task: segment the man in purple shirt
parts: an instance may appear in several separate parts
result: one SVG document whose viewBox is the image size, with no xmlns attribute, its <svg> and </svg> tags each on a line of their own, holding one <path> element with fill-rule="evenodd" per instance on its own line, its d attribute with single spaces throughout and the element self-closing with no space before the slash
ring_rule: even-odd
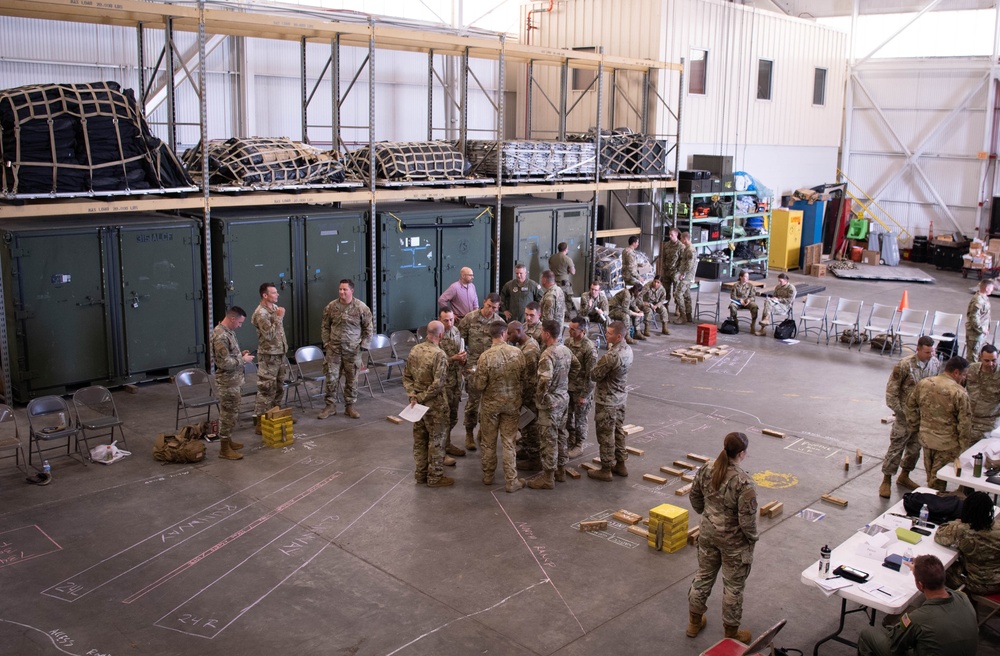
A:
<svg viewBox="0 0 1000 656">
<path fill-rule="evenodd" d="M 460 279 L 449 286 L 439 298 L 438 303 L 439 307 L 450 309 L 458 320 L 466 314 L 475 311 L 480 307 L 476 288 L 473 282 L 474 274 L 472 268 L 464 267 L 460 270 Z"/>
</svg>

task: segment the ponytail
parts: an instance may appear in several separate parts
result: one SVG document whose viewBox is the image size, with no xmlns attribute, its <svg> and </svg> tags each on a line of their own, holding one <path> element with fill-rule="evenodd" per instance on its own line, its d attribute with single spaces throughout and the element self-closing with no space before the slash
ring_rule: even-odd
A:
<svg viewBox="0 0 1000 656">
<path fill-rule="evenodd" d="M 731 432 L 724 437 L 724 447 L 720 454 L 713 464 L 711 483 L 714 490 L 719 490 L 723 483 L 729 466 L 735 462 L 740 453 L 746 451 L 749 441 L 745 434 L 738 432 Z"/>
</svg>

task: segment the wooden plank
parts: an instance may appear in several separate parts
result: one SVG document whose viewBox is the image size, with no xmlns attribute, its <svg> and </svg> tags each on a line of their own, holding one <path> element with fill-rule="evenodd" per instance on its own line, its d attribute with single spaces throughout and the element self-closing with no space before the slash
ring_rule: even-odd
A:
<svg viewBox="0 0 1000 656">
<path fill-rule="evenodd" d="M 581 521 L 579 524 L 579 530 L 582 532 L 592 532 L 606 530 L 608 526 L 608 520 L 590 520 L 588 521 Z"/>
<path fill-rule="evenodd" d="M 693 482 L 695 478 L 695 474 L 691 473 L 686 473 L 688 474 L 682 474 L 680 478 L 681 478 L 682 481 L 689 482 Z"/>
<path fill-rule="evenodd" d="M 612 514 L 612 517 L 617 520 L 630 525 L 638 524 L 643 518 L 642 516 L 624 509 L 621 509 Z"/>
<path fill-rule="evenodd" d="M 603 230 L 599 230 L 594 233 L 597 238 L 626 236 L 637 235 L 641 235 L 641 228 L 637 227 L 633 228 L 609 229 Z"/>
<path fill-rule="evenodd" d="M 582 469 L 590 471 L 595 471 L 600 470 L 599 466 L 592 464 L 594 463 L 583 462 L 578 466 Z"/>
<path fill-rule="evenodd" d="M 637 526 L 629 526 L 627 530 L 631 533 L 641 537 L 648 540 L 648 530 Z"/>
<path fill-rule="evenodd" d="M 686 456 L 688 459 L 697 461 L 703 463 L 707 463 L 712 460 L 712 458 L 705 456 L 693 453 L 688 453 Z"/>
<path fill-rule="evenodd" d="M 686 469 L 692 470 L 698 468 L 695 464 L 682 460 L 674 460 L 673 463 L 674 466 Z"/>
<path fill-rule="evenodd" d="M 581 479 L 581 474 L 574 469 L 567 467 L 565 470 L 566 475 L 573 479 Z"/>
<path fill-rule="evenodd" d="M 601 464 L 601 460 L 600 457 L 595 457 L 593 458 L 592 459 L 592 463 L 600 465 Z"/>
<path fill-rule="evenodd" d="M 785 438 L 785 434 L 782 432 L 770 429 L 762 429 L 761 432 L 765 435 L 781 438 Z"/>
<path fill-rule="evenodd" d="M 626 452 L 633 455 L 640 456 L 644 456 L 644 450 L 629 446 L 626 446 Z"/>
<path fill-rule="evenodd" d="M 623 429 L 623 432 L 628 436 L 642 432 L 645 428 L 641 426 L 631 426 L 633 427 Z"/>
<path fill-rule="evenodd" d="M 661 466 L 660 469 L 661 472 L 664 473 L 679 477 L 683 475 L 683 471 L 667 466 Z"/>
<path fill-rule="evenodd" d="M 656 483 L 656 484 L 661 485 L 666 483 L 667 479 L 662 477 L 647 473 L 643 475 L 643 480 Z"/>
<path fill-rule="evenodd" d="M 403 420 L 399 417 L 394 415 L 390 415 L 386 417 L 387 421 L 388 421 L 394 424 L 401 424 Z"/>
<path fill-rule="evenodd" d="M 850 463 L 849 456 L 845 456 L 844 469 L 845 471 L 849 471 L 850 467 Z"/>
<path fill-rule="evenodd" d="M 687 495 L 691 490 L 693 483 L 688 484 L 675 490 L 675 495 L 680 496 Z"/>
<path fill-rule="evenodd" d="M 779 502 L 773 501 L 763 505 L 759 509 L 759 513 L 761 517 L 766 517 L 770 511 L 771 508 Z"/>
<path fill-rule="evenodd" d="M 821 500 L 825 501 L 832 504 L 837 505 L 841 507 L 848 507 L 848 501 L 844 499 L 828 494 L 821 495 Z"/>
<path fill-rule="evenodd" d="M 695 358 L 687 357 L 682 357 L 681 360 L 682 363 L 693 364 L 698 364 L 699 361 Z"/>
<path fill-rule="evenodd" d="M 771 507 L 768 513 L 768 517 L 772 518 L 780 514 L 783 510 L 783 503 L 777 503 Z"/>
<path fill-rule="evenodd" d="M 856 449 L 856 460 L 857 464 L 862 464 L 863 459 L 863 455 L 861 450 L 859 449 L 860 448 Z"/>
</svg>

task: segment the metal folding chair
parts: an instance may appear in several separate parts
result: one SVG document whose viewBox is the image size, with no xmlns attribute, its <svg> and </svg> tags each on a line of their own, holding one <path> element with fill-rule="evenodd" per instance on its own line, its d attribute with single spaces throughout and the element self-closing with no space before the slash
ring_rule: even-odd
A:
<svg viewBox="0 0 1000 656">
<path fill-rule="evenodd" d="M 119 416 L 113 397 L 109 390 L 101 386 L 91 386 L 76 391 L 73 396 L 73 401 L 80 429 L 80 436 L 83 440 L 89 452 L 89 439 L 107 436 L 110 444 L 115 442 L 114 434 L 117 427 L 123 448 L 127 449 L 127 444 L 123 428 L 123 423 Z M 91 436 L 87 433 L 98 433 Z"/>
<path fill-rule="evenodd" d="M 799 333 L 806 336 L 811 329 L 817 331 L 817 345 L 824 332 L 829 336 L 828 318 L 827 317 L 831 297 L 810 294 L 806 296 L 804 307 L 799 319 Z M 810 328 L 809 324 L 814 322 L 820 325 L 816 328 Z"/>
<path fill-rule="evenodd" d="M 188 410 L 204 411 L 206 423 L 210 420 L 212 407 L 219 408 L 219 400 L 211 377 L 203 370 L 195 368 L 183 370 L 175 375 L 174 381 L 177 392 L 177 404 L 175 422 L 175 431 L 179 426 L 179 418 L 183 410 L 186 422 L 190 424 L 190 416 Z"/>
<path fill-rule="evenodd" d="M 401 373 L 402 367 L 409 355 L 410 350 L 417 342 L 416 336 L 413 332 L 406 330 L 393 332 L 390 336 L 390 343 L 395 364 Z M 392 367 L 390 365 L 387 369 L 386 380 L 390 377 Z"/>
<path fill-rule="evenodd" d="M 247 411 L 245 405 L 245 401 L 249 396 L 251 400 L 248 410 L 252 413 L 255 406 L 255 402 L 257 393 L 257 366 L 254 362 L 244 363 L 244 383 L 240 389 L 241 398 L 240 415 Z"/>
<path fill-rule="evenodd" d="M 15 467 L 27 473 L 27 466 L 24 452 L 20 437 L 19 428 L 13 410 L 5 404 L 0 404 L 0 453 L 8 452 L 8 455 L 0 455 L 0 458 L 15 458 Z"/>
<path fill-rule="evenodd" d="M 956 346 L 963 347 L 965 345 L 958 342 L 963 318 L 963 314 L 954 314 L 935 311 L 932 320 L 932 324 L 929 330 L 929 336 L 936 341 L 940 341 L 955 340 Z M 961 348 L 955 348 L 955 354 L 961 353 Z"/>
<path fill-rule="evenodd" d="M 863 301 L 850 300 L 841 298 L 838 302 L 833 316 L 829 323 L 830 329 L 827 330 L 827 345 L 829 345 L 831 331 L 839 336 L 841 327 L 846 327 L 852 330 L 851 340 L 849 344 L 849 348 L 853 347 L 855 338 L 861 344 L 861 314 L 863 307 Z"/>
<path fill-rule="evenodd" d="M 377 374 L 377 367 L 386 367 L 386 379 L 388 379 L 392 367 L 402 367 L 405 361 L 396 359 L 393 354 L 390 338 L 383 334 L 378 334 L 372 337 L 368 350 L 368 359 L 367 364 L 369 368 L 374 368 L 376 372 L 376 378 L 380 385 L 382 392 L 384 393 L 384 386 L 381 379 Z"/>
<path fill-rule="evenodd" d="M 893 345 L 890 353 L 898 347 L 901 354 L 904 343 L 904 338 L 908 337 L 913 338 L 914 348 L 915 350 L 917 340 L 924 335 L 925 327 L 928 315 L 928 311 L 919 311 L 906 308 L 897 313 L 897 318 L 896 323 L 892 330 L 893 338 Z"/>
<path fill-rule="evenodd" d="M 884 342 L 880 354 L 884 354 L 885 345 L 892 343 L 892 337 L 893 325 L 896 319 L 897 309 L 895 306 L 886 305 L 875 303 L 872 307 L 868 320 L 862 330 L 867 336 L 870 342 L 876 333 L 889 335 L 890 338 Z"/>
<path fill-rule="evenodd" d="M 286 359 L 288 366 L 288 375 L 283 385 L 284 390 L 283 405 L 288 405 L 291 400 L 291 395 L 294 391 L 296 401 L 300 407 L 304 409 L 304 406 L 299 389 L 305 386 L 305 381 L 300 375 L 298 367 L 294 365 Z"/>
<path fill-rule="evenodd" d="M 714 313 L 708 312 L 713 317 L 713 322 L 718 324 L 720 320 L 720 310 L 722 285 L 721 281 L 699 281 L 695 304 L 694 318 L 698 320 L 702 313 L 703 306 L 710 310 L 714 307 Z"/>
<path fill-rule="evenodd" d="M 79 456 L 79 428 L 68 403 L 59 396 L 43 396 L 31 400 L 28 405 L 27 412 L 29 423 L 29 445 L 28 464 L 31 465 L 33 452 L 37 454 L 40 461 L 44 460 L 43 453 L 60 448 L 61 445 L 42 449 L 39 443 L 66 439 L 66 457 L 73 457 L 74 453 Z M 81 457 L 79 461 L 86 466 L 85 460 Z"/>
<path fill-rule="evenodd" d="M 325 356 L 323 350 L 315 346 L 303 346 L 295 351 L 295 360 L 301 380 L 311 407 L 314 407 L 313 399 L 325 399 L 326 374 L 325 367 Z M 309 383 L 319 383 L 319 389 L 314 393 L 309 391 Z"/>
</svg>

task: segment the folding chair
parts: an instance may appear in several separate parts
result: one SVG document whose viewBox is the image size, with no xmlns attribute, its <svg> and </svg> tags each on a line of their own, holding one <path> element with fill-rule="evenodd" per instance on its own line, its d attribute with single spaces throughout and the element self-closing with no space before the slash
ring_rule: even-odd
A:
<svg viewBox="0 0 1000 656">
<path fill-rule="evenodd" d="M 311 407 L 315 407 L 312 400 L 318 398 L 325 400 L 325 393 L 326 377 L 324 352 L 317 346 L 304 346 L 297 349 L 295 353 L 295 360 L 301 380 Z M 310 382 L 319 384 L 319 389 L 315 393 L 311 393 L 308 386 Z"/>
<path fill-rule="evenodd" d="M 27 412 L 29 423 L 29 445 L 28 464 L 31 465 L 32 453 L 37 453 L 39 460 L 43 462 L 43 453 L 59 448 L 59 446 L 42 449 L 39 443 L 66 439 L 66 457 L 74 457 L 71 449 L 79 455 L 79 429 L 68 403 L 59 396 L 43 396 L 31 400 L 28 405 Z M 85 460 L 81 457 L 79 461 L 86 466 Z"/>
<path fill-rule="evenodd" d="M 249 397 L 252 397 L 249 409 L 252 412 L 255 406 L 255 402 L 257 393 L 257 366 L 254 362 L 244 363 L 244 382 L 240 390 L 241 397 L 240 416 L 244 413 L 246 409 L 243 402 Z"/>
<path fill-rule="evenodd" d="M 827 315 L 831 297 L 810 294 L 806 296 L 804 307 L 799 320 L 799 333 L 803 335 L 807 335 L 811 329 L 817 331 L 817 345 L 821 336 L 826 333 L 829 338 L 829 331 Z M 815 322 L 819 324 L 819 328 L 809 328 L 809 322 Z"/>
<path fill-rule="evenodd" d="M 421 342 L 426 341 L 427 333 L 427 328 L 425 324 L 424 326 L 418 327 L 416 331 L 416 335 L 417 343 Z"/>
<path fill-rule="evenodd" d="M 720 320 L 720 313 L 721 293 L 722 285 L 721 281 L 699 281 L 695 304 L 694 319 L 698 320 L 702 313 L 702 305 L 710 309 L 714 306 L 714 323 L 718 324 Z"/>
<path fill-rule="evenodd" d="M 361 367 L 357 369 L 356 374 L 359 379 L 362 375 L 364 378 L 364 384 L 368 387 L 371 397 L 374 398 L 373 390 L 370 381 L 370 376 L 371 370 L 368 363 L 370 357 L 367 351 L 362 350 L 361 357 Z"/>
<path fill-rule="evenodd" d="M 928 311 L 920 311 L 907 308 L 898 312 L 896 324 L 892 330 L 893 338 L 893 344 L 890 354 L 898 345 L 901 355 L 904 344 L 903 338 L 909 337 L 913 339 L 915 349 L 917 340 L 924 335 L 925 328 L 928 315 Z"/>
<path fill-rule="evenodd" d="M 841 326 L 848 327 L 852 330 L 851 340 L 849 344 L 849 348 L 853 347 L 854 340 L 856 339 L 861 343 L 861 336 L 860 319 L 863 306 L 863 301 L 859 301 L 844 299 L 839 299 L 833 316 L 829 323 L 830 327 L 835 334 L 839 335 Z M 831 330 L 827 329 L 827 345 L 829 345 Z"/>
<path fill-rule="evenodd" d="M 286 358 L 288 366 L 288 375 L 283 386 L 284 392 L 283 405 L 289 405 L 292 391 L 294 392 L 296 401 L 300 407 L 304 409 L 304 405 L 300 393 L 299 388 L 305 386 L 305 380 L 300 376 L 298 366 L 295 366 Z"/>
<path fill-rule="evenodd" d="M 412 331 L 405 330 L 393 332 L 390 336 L 390 344 L 393 356 L 397 363 L 395 364 L 401 373 L 402 367 L 409 355 L 410 351 L 417 342 L 416 336 Z M 387 367 L 386 381 L 389 380 L 392 366 Z"/>
<path fill-rule="evenodd" d="M 0 403 L 0 452 L 12 452 L 8 455 L 0 456 L 0 458 L 15 458 L 15 467 L 27 473 L 27 466 L 19 432 L 19 428 L 13 410 L 8 406 Z"/>
<path fill-rule="evenodd" d="M 891 343 L 892 339 L 893 324 L 895 323 L 897 308 L 892 306 L 874 303 L 871 310 L 868 320 L 863 329 L 864 332 L 868 337 L 869 342 L 876 332 L 889 335 L 890 339 L 884 342 L 880 354 L 884 355 L 885 344 Z"/>
<path fill-rule="evenodd" d="M 89 439 L 107 436 L 109 440 L 108 444 L 114 443 L 114 432 L 117 427 L 121 438 L 122 447 L 127 449 L 127 444 L 123 428 L 123 423 L 120 418 L 112 395 L 109 390 L 101 386 L 91 386 L 76 391 L 73 396 L 73 400 L 81 435 L 89 453 Z M 98 435 L 88 435 L 88 432 L 96 432 Z"/>
<path fill-rule="evenodd" d="M 188 410 L 197 410 L 199 415 L 203 409 L 206 413 L 205 422 L 210 420 L 212 407 L 219 408 L 219 400 L 211 378 L 208 373 L 203 370 L 195 368 L 183 370 L 174 376 L 174 380 L 177 393 L 177 404 L 175 422 L 175 431 L 179 426 L 179 418 L 183 410 L 186 422 L 190 423 L 190 418 Z"/>
<path fill-rule="evenodd" d="M 981 607 L 989 611 L 982 619 L 978 621 L 979 627 L 981 628 L 1000 611 L 1000 593 L 988 596 L 982 595 L 970 594 L 969 596 L 977 610 Z"/>
<path fill-rule="evenodd" d="M 701 652 L 701 656 L 763 656 L 767 654 L 775 654 L 773 643 L 776 636 L 786 624 L 787 620 L 783 619 L 746 645 L 732 638 L 724 638 L 705 651 Z"/>
<path fill-rule="evenodd" d="M 957 347 L 963 316 L 962 314 L 952 314 L 935 311 L 932 320 L 932 324 L 927 334 L 937 342 L 953 340 Z M 955 355 L 960 352 L 960 348 L 955 348 Z"/>
<path fill-rule="evenodd" d="M 377 367 L 386 367 L 386 379 L 387 381 L 392 367 L 401 367 L 405 362 L 394 357 L 392 348 L 389 337 L 383 334 L 378 334 L 372 337 L 368 350 L 368 367 L 376 369 L 376 378 L 380 385 L 382 392 L 384 393 L 384 386 L 381 379 L 377 374 Z"/>
<path fill-rule="evenodd" d="M 588 322 L 587 334 L 592 340 L 599 348 L 602 341 L 607 348 L 607 342 L 604 324 L 594 321 Z"/>
</svg>

